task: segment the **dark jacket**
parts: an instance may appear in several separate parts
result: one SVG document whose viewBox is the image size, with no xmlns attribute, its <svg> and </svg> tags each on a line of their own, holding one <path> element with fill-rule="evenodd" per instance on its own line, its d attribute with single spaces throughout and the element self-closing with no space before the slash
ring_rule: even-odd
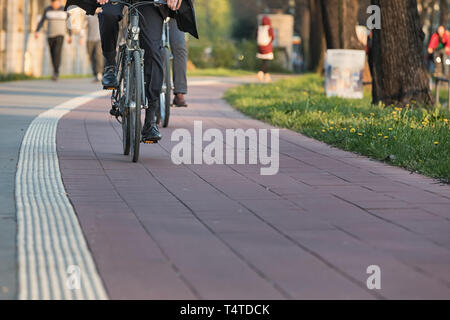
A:
<svg viewBox="0 0 450 320">
<path fill-rule="evenodd" d="M 198 38 L 198 33 L 196 24 L 195 13 L 193 5 L 192 0 L 183 0 L 181 7 L 178 11 L 174 11 L 170 10 L 167 6 L 161 6 L 160 10 L 164 17 L 169 17 L 176 19 L 179 30 L 189 33 L 194 37 Z M 72 5 L 78 6 L 84 10 L 85 10 L 88 15 L 94 15 L 97 8 L 101 6 L 97 2 L 97 0 L 68 0 L 66 4 L 66 9 Z"/>
</svg>

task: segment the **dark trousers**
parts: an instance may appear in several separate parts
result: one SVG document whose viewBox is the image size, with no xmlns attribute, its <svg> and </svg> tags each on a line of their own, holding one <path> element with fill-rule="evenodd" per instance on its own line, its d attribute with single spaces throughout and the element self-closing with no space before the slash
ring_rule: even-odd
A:
<svg viewBox="0 0 450 320">
<path fill-rule="evenodd" d="M 96 76 L 103 73 L 103 65 L 104 65 L 102 53 L 102 49 L 100 41 L 87 41 L 87 49 L 90 60 L 93 73 L 94 76 Z"/>
<path fill-rule="evenodd" d="M 64 40 L 64 36 L 58 36 L 54 37 L 48 38 L 48 42 L 50 49 L 50 53 L 53 67 L 55 75 L 59 75 L 59 70 L 61 62 L 62 50 Z"/>
<path fill-rule="evenodd" d="M 262 70 L 265 74 L 268 73 L 269 64 L 270 60 L 264 59 L 262 61 L 261 68 L 261 72 Z"/>
<path fill-rule="evenodd" d="M 163 66 L 161 50 L 163 17 L 158 8 L 152 5 L 145 5 L 138 8 L 141 14 L 140 19 L 140 47 L 145 50 L 144 62 L 145 66 L 144 69 L 147 97 L 151 105 L 154 105 L 159 99 L 162 88 L 163 80 Z M 100 29 L 103 53 L 105 57 L 106 64 L 115 64 L 116 49 L 119 32 L 119 23 L 123 16 L 123 5 L 117 5 L 107 4 L 103 6 L 102 11 L 99 15 Z"/>
<path fill-rule="evenodd" d="M 173 70 L 174 92 L 176 94 L 180 93 L 185 95 L 187 92 L 187 70 L 188 54 L 187 50 L 185 37 L 185 33 L 179 30 L 177 23 L 175 19 L 170 19 L 170 46 L 174 57 L 173 62 Z"/>
</svg>

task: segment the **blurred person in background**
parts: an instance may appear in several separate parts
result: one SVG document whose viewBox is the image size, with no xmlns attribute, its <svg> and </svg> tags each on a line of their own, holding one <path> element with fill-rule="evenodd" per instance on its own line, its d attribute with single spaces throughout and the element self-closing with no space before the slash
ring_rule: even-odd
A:
<svg viewBox="0 0 450 320">
<path fill-rule="evenodd" d="M 94 82 L 98 82 L 102 80 L 104 65 L 104 61 L 101 43 L 100 29 L 99 24 L 98 13 L 100 10 L 99 8 L 94 16 L 90 15 L 86 15 L 85 19 L 86 37 L 87 42 L 86 43 L 87 49 L 91 64 L 92 70 L 94 77 Z"/>
<path fill-rule="evenodd" d="M 444 26 L 442 24 L 432 36 L 429 43 L 428 48 L 429 59 L 430 71 L 439 75 L 440 74 L 445 75 L 445 62 L 450 54 L 450 39 Z"/>
<path fill-rule="evenodd" d="M 428 52 L 429 54 L 433 54 L 434 52 L 445 51 L 446 55 L 450 55 L 450 40 L 448 37 L 448 33 L 444 26 L 442 24 L 432 36 L 430 42 L 429 41 Z"/>
<path fill-rule="evenodd" d="M 67 28 L 67 21 L 69 17 L 68 13 L 64 11 L 64 7 L 60 0 L 52 0 L 50 6 L 46 7 L 35 32 L 35 38 L 39 39 L 39 32 L 47 20 L 47 37 L 50 50 L 52 64 L 53 66 L 53 71 L 52 80 L 57 82 L 59 75 L 59 70 L 61 62 L 63 42 L 67 31 L 69 35 L 68 39 L 68 43 L 71 44 L 71 30 Z"/>
<path fill-rule="evenodd" d="M 179 30 L 175 19 L 171 19 L 169 23 L 170 23 L 170 36 L 169 34 L 171 48 L 174 59 L 173 62 L 173 71 L 174 93 L 175 96 L 173 101 L 173 105 L 177 107 L 187 107 L 187 104 L 185 100 L 185 96 L 187 93 L 187 69 L 188 55 L 186 45 L 185 33 Z"/>
<path fill-rule="evenodd" d="M 271 81 L 271 77 L 268 72 L 269 62 L 274 59 L 273 46 L 274 36 L 274 32 L 272 27 L 270 18 L 265 15 L 262 19 L 262 24 L 258 27 L 257 36 L 257 41 L 258 49 L 257 58 L 262 60 L 261 69 L 258 73 L 258 77 L 259 81 L 263 81 L 267 83 Z"/>
</svg>

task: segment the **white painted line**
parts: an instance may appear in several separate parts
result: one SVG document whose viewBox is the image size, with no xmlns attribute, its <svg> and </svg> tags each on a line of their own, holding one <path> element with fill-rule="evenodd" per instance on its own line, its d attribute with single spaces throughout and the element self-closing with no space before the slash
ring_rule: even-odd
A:
<svg viewBox="0 0 450 320">
<path fill-rule="evenodd" d="M 105 95 L 105 91 L 99 91 L 91 94 L 70 100 L 43 113 L 33 120 L 28 128 L 21 145 L 15 184 L 15 193 L 17 208 L 17 216 L 18 232 L 17 236 L 19 276 L 19 299 L 23 300 L 64 299 L 104 299 L 108 298 L 84 237 L 74 210 L 66 194 L 60 172 L 56 146 L 56 133 L 59 120 L 70 111 L 94 99 Z M 71 265 L 79 267 L 79 282 L 77 272 L 69 273 Z M 80 286 L 76 289 L 78 282 Z"/>
</svg>

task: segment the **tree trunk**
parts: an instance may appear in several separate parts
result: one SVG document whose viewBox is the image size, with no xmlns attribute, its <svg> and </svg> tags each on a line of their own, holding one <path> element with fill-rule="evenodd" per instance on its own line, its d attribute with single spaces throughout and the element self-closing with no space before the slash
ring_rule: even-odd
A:
<svg viewBox="0 0 450 320">
<path fill-rule="evenodd" d="M 324 44 L 324 34 L 323 29 L 322 16 L 321 3 L 316 0 L 309 0 L 310 16 L 311 24 L 310 31 L 311 29 L 310 44 L 310 60 L 309 69 L 312 71 L 320 71 L 323 67 L 323 61 L 325 49 Z"/>
<path fill-rule="evenodd" d="M 310 36 L 311 34 L 311 14 L 309 6 L 309 0 L 298 0 L 296 6 L 296 28 L 302 40 L 302 51 L 306 69 L 309 70 L 311 63 Z"/>
<path fill-rule="evenodd" d="M 355 28 L 358 24 L 359 3 L 358 0 L 321 0 L 321 5 L 325 35 L 328 49 L 363 49 L 363 45 L 358 40 Z"/>
<path fill-rule="evenodd" d="M 442 25 L 447 26 L 448 18 L 448 5 L 447 1 L 449 0 L 440 0 L 440 14 L 441 12 L 440 19 L 440 25 Z"/>
<path fill-rule="evenodd" d="M 341 39 L 342 30 L 341 17 L 342 13 L 340 4 L 341 4 L 343 0 L 321 0 L 321 5 L 323 22 L 327 47 L 329 49 L 335 49 L 342 48 Z"/>
<path fill-rule="evenodd" d="M 376 87 L 373 99 L 374 103 L 382 102 L 388 105 L 392 104 L 401 106 L 413 102 L 431 104 L 432 100 L 429 85 L 429 78 L 423 58 L 423 49 L 424 35 L 420 23 L 416 0 L 372 0 L 372 4 L 378 5 L 381 9 L 382 26 L 380 30 L 374 30 L 373 35 L 374 81 Z"/>
</svg>

